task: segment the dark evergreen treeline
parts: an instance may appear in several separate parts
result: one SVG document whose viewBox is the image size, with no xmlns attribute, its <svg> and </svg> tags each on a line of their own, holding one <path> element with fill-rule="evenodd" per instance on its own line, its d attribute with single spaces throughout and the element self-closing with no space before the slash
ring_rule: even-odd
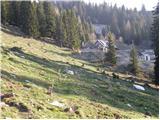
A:
<svg viewBox="0 0 160 120">
<path fill-rule="evenodd" d="M 143 4 L 141 11 L 137 11 L 136 9 L 133 10 L 127 9 L 123 6 L 119 8 L 116 5 L 112 6 L 111 6 L 104 2 L 104 3 L 99 5 L 93 4 L 87 4 L 83 2 L 77 2 L 73 1 L 75 2 L 56 2 L 57 6 L 62 9 L 70 8 L 74 8 L 74 9 L 78 15 L 80 15 L 81 18 L 86 20 L 90 23 L 95 24 L 103 24 L 107 26 L 105 31 L 109 31 L 109 30 L 115 34 L 117 39 L 121 37 L 123 37 L 124 42 L 127 43 L 132 43 L 133 39 L 136 45 L 143 44 L 143 45 L 148 43 L 149 41 L 150 43 L 150 29 L 152 22 L 152 12 L 150 11 L 146 11 L 145 7 Z"/>
<path fill-rule="evenodd" d="M 152 21 L 152 13 L 145 10 L 145 8 L 143 5 L 141 11 L 137 11 L 136 9 L 132 10 L 128 10 L 123 5 L 120 9 L 116 6 L 111 6 L 104 2 L 104 3 L 99 5 L 93 4 L 87 4 L 83 2 L 78 1 L 62 2 L 63 1 L 55 2 L 38 2 L 40 3 L 25 1 L 17 2 L 13 1 L 7 2 L 3 1 L 1 5 L 2 13 L 1 15 L 3 24 L 8 23 L 20 27 L 27 35 L 35 37 L 51 37 L 59 43 L 59 45 L 69 47 L 75 49 L 80 47 L 81 41 L 87 40 L 91 40 L 95 39 L 95 33 L 93 28 L 93 24 L 103 24 L 107 26 L 103 29 L 102 36 L 106 37 L 107 33 L 110 31 L 116 35 L 116 39 L 123 38 L 125 43 L 131 43 L 133 40 L 136 45 L 140 45 L 147 46 L 150 42 L 150 29 Z"/>
<path fill-rule="evenodd" d="M 40 37 L 50 37 L 57 41 L 61 46 L 69 47 L 73 49 L 77 49 L 80 47 L 80 43 L 88 38 L 90 32 L 90 28 L 87 28 L 86 23 L 82 21 L 76 15 L 74 10 L 72 9 L 58 9 L 53 2 L 40 2 L 36 3 L 36 2 L 25 1 L 17 2 L 13 1 L 7 2 L 8 1 L 3 1 L 1 5 L 2 14 L 1 15 L 3 24 L 9 24 L 17 26 L 26 34 L 35 38 Z"/>
</svg>

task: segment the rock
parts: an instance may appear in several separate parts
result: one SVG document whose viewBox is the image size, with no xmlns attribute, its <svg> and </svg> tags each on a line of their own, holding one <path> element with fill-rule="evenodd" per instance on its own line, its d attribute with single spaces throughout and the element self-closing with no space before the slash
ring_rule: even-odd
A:
<svg viewBox="0 0 160 120">
<path fill-rule="evenodd" d="M 55 101 L 50 102 L 50 104 L 55 106 L 63 108 L 65 105 L 64 104 L 59 102 L 60 101 L 55 100 Z"/>
<path fill-rule="evenodd" d="M 30 83 L 30 81 L 29 80 L 25 80 L 25 82 Z"/>
<path fill-rule="evenodd" d="M 23 56 L 21 56 L 21 58 L 26 58 Z"/>
<path fill-rule="evenodd" d="M 4 102 L 0 102 L 0 107 L 5 106 L 9 106 Z"/>
<path fill-rule="evenodd" d="M 66 108 L 65 107 L 64 112 L 67 112 L 79 114 L 79 111 L 77 111 L 78 107 L 77 106 L 73 106 L 73 107 Z"/>
<path fill-rule="evenodd" d="M 69 110 L 70 113 L 73 113 L 74 111 L 72 107 L 70 107 Z"/>
<path fill-rule="evenodd" d="M 130 82 L 132 81 L 128 79 L 125 81 Z"/>
<path fill-rule="evenodd" d="M 128 107 L 133 107 L 129 104 L 127 104 Z"/>
<path fill-rule="evenodd" d="M 74 75 L 74 72 L 71 70 L 67 70 L 66 73 L 72 75 Z"/>
<path fill-rule="evenodd" d="M 134 88 L 138 89 L 139 90 L 145 91 L 145 88 L 142 86 L 134 84 L 134 86 L 133 84 Z"/>
</svg>

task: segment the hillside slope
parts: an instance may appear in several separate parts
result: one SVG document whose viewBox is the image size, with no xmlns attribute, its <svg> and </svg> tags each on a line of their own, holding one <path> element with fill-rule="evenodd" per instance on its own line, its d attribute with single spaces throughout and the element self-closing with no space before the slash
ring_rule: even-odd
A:
<svg viewBox="0 0 160 120">
<path fill-rule="evenodd" d="M 7 105 L 1 105 L 1 118 L 146 118 L 144 117 L 158 118 L 158 91 L 153 89 L 149 87 L 145 87 L 146 91 L 139 91 L 133 88 L 133 83 L 118 79 L 112 79 L 111 77 L 101 74 L 96 71 L 97 69 L 93 64 L 74 58 L 72 58 L 70 50 L 65 48 L 60 48 L 56 46 L 32 39 L 25 38 L 12 35 L 7 33 L 1 32 L 2 42 L 2 46 L 1 50 L 2 56 L 2 63 L 1 70 L 2 76 L 1 83 L 1 94 L 14 93 L 13 97 L 5 98 L 1 101 Z M 74 75 L 67 74 L 65 70 L 70 70 L 74 72 Z M 51 103 L 55 101 L 62 106 L 58 107 L 52 104 Z M 20 50 L 14 50 L 9 48 L 16 47 L 14 46 L 23 48 Z M 47 94 L 49 87 L 52 88 L 52 94 Z M 83 67 L 83 63 L 85 64 Z"/>
</svg>

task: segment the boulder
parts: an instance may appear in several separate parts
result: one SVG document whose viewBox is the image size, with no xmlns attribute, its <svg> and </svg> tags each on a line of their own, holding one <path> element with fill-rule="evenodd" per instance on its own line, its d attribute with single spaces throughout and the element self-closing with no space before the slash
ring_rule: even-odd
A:
<svg viewBox="0 0 160 120">
<path fill-rule="evenodd" d="M 134 84 L 134 85 L 132 86 L 138 90 L 146 91 L 144 90 L 146 89 L 142 86 Z"/>
<path fill-rule="evenodd" d="M 74 71 L 70 70 L 66 70 L 66 72 L 67 74 L 74 75 Z"/>
<path fill-rule="evenodd" d="M 62 103 L 56 100 L 55 100 L 51 102 L 50 103 L 50 104 L 55 106 L 63 108 L 65 105 Z"/>
<path fill-rule="evenodd" d="M 132 105 L 128 103 L 127 105 L 128 107 L 132 107 Z"/>
</svg>

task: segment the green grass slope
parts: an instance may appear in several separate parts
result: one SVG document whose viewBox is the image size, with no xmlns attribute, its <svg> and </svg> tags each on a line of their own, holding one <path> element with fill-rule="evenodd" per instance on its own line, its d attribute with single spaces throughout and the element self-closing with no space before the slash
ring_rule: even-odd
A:
<svg viewBox="0 0 160 120">
<path fill-rule="evenodd" d="M 65 48 L 60 48 L 56 46 L 32 39 L 25 38 L 12 35 L 7 33 L 1 32 L 1 38 L 2 42 L 1 55 L 2 59 L 1 63 L 1 93 L 14 93 L 16 94 L 12 97 L 4 99 L 3 102 L 7 103 L 13 103 L 7 106 L 1 106 L 1 118 L 144 118 L 148 117 L 147 113 L 151 114 L 151 118 L 158 118 L 159 107 L 158 100 L 158 91 L 153 89 L 149 87 L 145 87 L 146 91 L 140 91 L 133 89 L 133 83 L 118 79 L 113 79 L 108 76 L 96 72 L 96 67 L 90 63 L 72 57 L 70 50 Z M 66 108 L 57 107 L 49 103 L 54 100 L 58 100 L 62 102 L 67 107 L 71 107 L 76 106 L 76 111 L 72 112 L 67 112 L 63 110 Z M 20 103 L 27 107 L 28 111 L 27 112 L 21 111 L 17 106 L 12 104 Z M 9 48 L 15 47 L 22 47 L 22 52 L 13 52 L 9 51 Z M 74 71 L 76 75 L 70 75 L 65 73 L 66 68 Z M 52 86 L 53 87 L 53 91 L 51 95 L 47 95 L 47 89 Z M 81 67 L 84 62 L 85 66 Z M 131 107 L 127 106 L 129 103 Z"/>
</svg>

